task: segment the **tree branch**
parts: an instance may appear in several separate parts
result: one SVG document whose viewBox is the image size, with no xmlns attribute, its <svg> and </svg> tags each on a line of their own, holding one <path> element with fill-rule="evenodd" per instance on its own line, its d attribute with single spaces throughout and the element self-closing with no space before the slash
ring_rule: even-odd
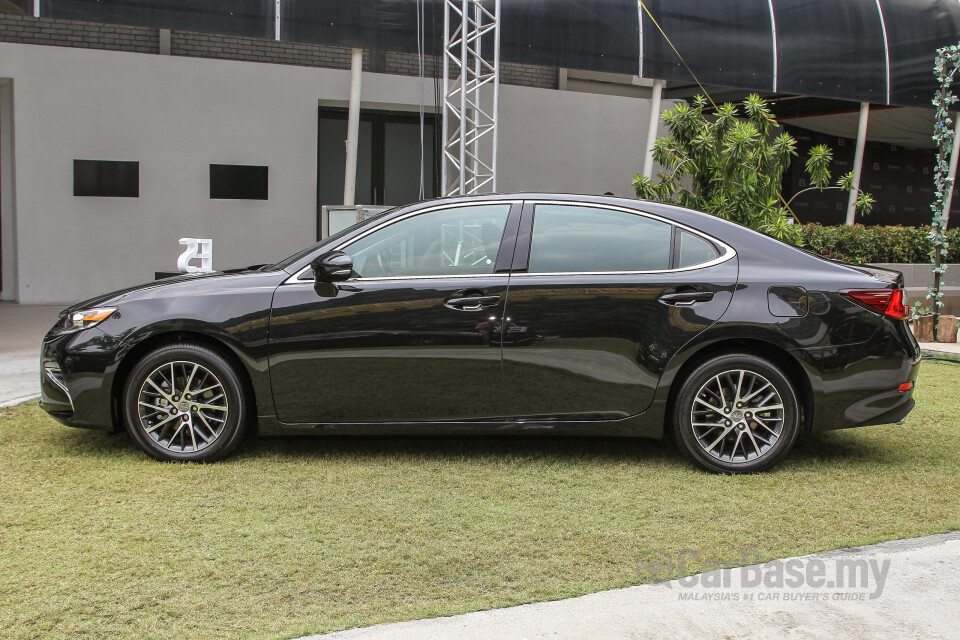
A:
<svg viewBox="0 0 960 640">
<path fill-rule="evenodd" d="M 839 186 L 827 186 L 821 187 L 813 186 L 804 189 L 796 193 L 790 200 L 785 203 L 787 209 L 796 197 L 808 191 L 815 190 L 821 191 L 831 189 L 844 189 Z M 857 195 L 859 196 L 863 191 L 857 188 Z"/>
</svg>

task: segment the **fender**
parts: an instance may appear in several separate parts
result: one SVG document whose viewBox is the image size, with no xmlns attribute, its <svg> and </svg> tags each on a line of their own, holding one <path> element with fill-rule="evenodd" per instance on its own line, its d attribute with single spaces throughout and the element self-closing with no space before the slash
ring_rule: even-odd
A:
<svg viewBox="0 0 960 640">
<path fill-rule="evenodd" d="M 675 383 L 680 375 L 685 372 L 688 364 L 695 363 L 723 350 L 741 350 L 757 353 L 773 360 L 791 374 L 801 371 L 807 375 L 790 376 L 800 378 L 801 389 L 799 389 L 806 411 L 805 420 L 809 426 L 814 410 L 813 402 L 819 392 L 822 381 L 818 371 L 802 357 L 802 347 L 783 333 L 777 324 L 763 324 L 756 322 L 727 320 L 730 316 L 743 315 L 747 312 L 754 313 L 756 305 L 749 305 L 750 293 L 739 286 L 730 305 L 722 318 L 682 346 L 667 363 L 661 376 L 651 405 L 646 412 L 650 423 L 659 423 L 666 429 L 670 411 L 669 399 Z"/>
<path fill-rule="evenodd" d="M 114 370 L 106 373 L 112 376 L 119 370 L 121 375 L 139 358 L 165 337 L 181 336 L 185 340 L 193 339 L 222 346 L 241 364 L 251 383 L 256 400 L 258 415 L 274 415 L 273 400 L 270 384 L 267 351 L 269 333 L 269 317 L 273 292 L 280 279 L 274 276 L 254 286 L 238 291 L 208 292 L 200 288 L 195 294 L 176 297 L 146 296 L 125 300 L 122 315 L 101 326 L 103 331 L 126 345 Z"/>
</svg>

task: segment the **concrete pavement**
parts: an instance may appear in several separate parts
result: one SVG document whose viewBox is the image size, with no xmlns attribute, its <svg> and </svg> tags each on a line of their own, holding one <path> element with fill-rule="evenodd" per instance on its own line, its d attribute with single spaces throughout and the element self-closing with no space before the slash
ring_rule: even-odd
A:
<svg viewBox="0 0 960 640">
<path fill-rule="evenodd" d="M 718 570 L 679 580 L 597 593 L 571 599 L 423 620 L 388 624 L 311 637 L 307 640 L 420 640 L 424 639 L 465 640 L 496 638 L 504 640 L 631 638 L 727 638 L 731 639 L 800 638 L 807 640 L 846 638 L 894 638 L 957 639 L 960 624 L 960 532 L 945 534 L 782 560 L 740 568 Z"/>
<path fill-rule="evenodd" d="M 39 359 L 37 354 L 28 356 L 0 356 L 0 408 L 18 404 L 39 397 Z"/>
<path fill-rule="evenodd" d="M 46 333 L 56 322 L 59 312 L 70 305 L 23 305 L 7 302 L 0 302 L 0 356 L 21 356 L 30 355 L 39 356 L 42 339 Z"/>
<path fill-rule="evenodd" d="M 960 359 L 960 343 L 940 343 L 935 342 L 931 343 L 919 343 L 924 354 L 933 357 L 956 360 Z"/>
<path fill-rule="evenodd" d="M 0 305 L 0 407 L 10 406 L 39 397 L 39 354 L 43 337 L 56 321 L 60 310 L 69 305 L 19 305 L 2 301 Z"/>
</svg>

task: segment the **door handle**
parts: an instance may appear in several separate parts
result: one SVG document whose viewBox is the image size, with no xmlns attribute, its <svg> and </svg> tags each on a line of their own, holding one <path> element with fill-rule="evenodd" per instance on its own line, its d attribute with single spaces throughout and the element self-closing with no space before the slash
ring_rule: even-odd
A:
<svg viewBox="0 0 960 640">
<path fill-rule="evenodd" d="M 706 302 L 713 299 L 715 293 L 708 291 L 688 291 L 661 295 L 658 300 L 665 304 L 675 306 L 690 306 L 698 302 Z"/>
<path fill-rule="evenodd" d="M 476 296 L 454 297 L 447 299 L 444 304 L 448 307 L 458 310 L 469 311 L 475 311 L 485 309 L 495 305 L 500 301 L 500 296 L 496 295 L 491 295 L 487 296 Z"/>
</svg>

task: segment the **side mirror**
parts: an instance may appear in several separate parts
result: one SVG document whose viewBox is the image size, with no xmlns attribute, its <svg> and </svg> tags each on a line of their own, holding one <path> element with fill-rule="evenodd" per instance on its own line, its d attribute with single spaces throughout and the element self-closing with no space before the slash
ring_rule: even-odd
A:
<svg viewBox="0 0 960 640">
<path fill-rule="evenodd" d="M 317 282 L 335 282 L 347 280 L 351 276 L 353 269 L 353 262 L 351 257 L 342 251 L 330 251 L 316 258 L 310 265 Z"/>
</svg>

